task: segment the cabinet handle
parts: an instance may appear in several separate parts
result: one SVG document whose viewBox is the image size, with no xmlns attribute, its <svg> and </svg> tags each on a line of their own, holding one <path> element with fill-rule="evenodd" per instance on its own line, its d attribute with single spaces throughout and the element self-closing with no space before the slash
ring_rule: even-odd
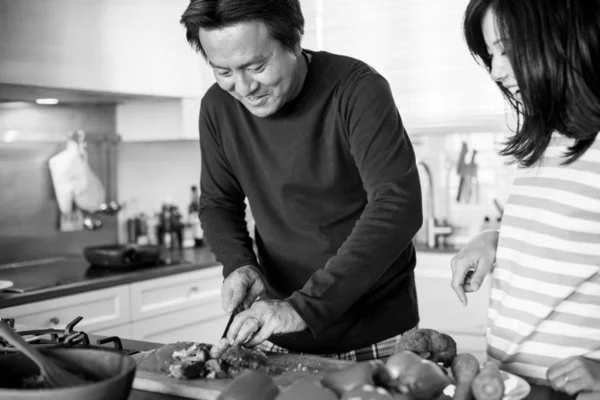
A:
<svg viewBox="0 0 600 400">
<path fill-rule="evenodd" d="M 49 323 L 52 325 L 58 325 L 60 323 L 60 319 L 57 317 L 52 317 L 49 319 Z"/>
</svg>

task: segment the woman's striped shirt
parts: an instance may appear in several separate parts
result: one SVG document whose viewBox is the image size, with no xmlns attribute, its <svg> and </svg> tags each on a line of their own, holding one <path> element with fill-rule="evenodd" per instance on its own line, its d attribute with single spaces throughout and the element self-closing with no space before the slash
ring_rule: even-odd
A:
<svg viewBox="0 0 600 400">
<path fill-rule="evenodd" d="M 574 141 L 556 133 L 543 157 L 536 166 L 518 169 L 509 198 L 505 207 L 498 245 L 496 265 L 493 271 L 487 335 L 487 353 L 490 358 L 499 361 L 504 370 L 520 375 L 537 384 L 547 384 L 546 373 L 549 366 L 568 357 L 581 355 L 600 360 L 600 140 L 596 140 L 592 147 L 572 164 L 562 165 L 566 149 Z"/>
</svg>

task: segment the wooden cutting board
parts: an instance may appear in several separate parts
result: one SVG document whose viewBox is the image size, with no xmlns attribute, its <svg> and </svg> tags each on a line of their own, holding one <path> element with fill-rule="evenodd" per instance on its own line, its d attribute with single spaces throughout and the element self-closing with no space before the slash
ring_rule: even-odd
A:
<svg viewBox="0 0 600 400">
<path fill-rule="evenodd" d="M 213 379 L 179 380 L 160 373 L 137 370 L 133 385 L 134 389 L 177 396 L 197 400 L 215 400 L 223 389 L 231 383 L 233 379 Z M 342 369 L 354 363 L 348 361 L 336 360 L 315 356 L 303 355 L 275 354 L 269 356 L 268 364 L 284 372 L 273 376 L 275 382 L 280 388 L 284 388 L 304 379 L 319 379 L 328 372 Z"/>
</svg>

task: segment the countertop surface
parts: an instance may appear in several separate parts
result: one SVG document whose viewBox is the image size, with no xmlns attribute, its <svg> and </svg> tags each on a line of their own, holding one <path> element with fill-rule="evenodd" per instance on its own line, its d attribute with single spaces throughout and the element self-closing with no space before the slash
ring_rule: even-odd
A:
<svg viewBox="0 0 600 400">
<path fill-rule="evenodd" d="M 447 254 L 451 254 L 453 255 L 459 252 L 462 248 L 462 246 L 458 246 L 453 244 L 446 244 L 439 246 L 433 247 L 429 247 L 423 243 L 414 243 L 416 251 L 422 253 L 428 253 Z"/>
<path fill-rule="evenodd" d="M 533 385 L 529 395 L 523 400 L 575 400 L 575 398 L 566 394 L 554 391 L 546 387 Z M 129 400 L 179 400 L 179 397 L 137 390 L 132 390 Z M 130 340 L 124 340 L 124 348 L 126 348 L 143 351 L 148 350 L 160 346 L 159 344 L 154 343 Z"/>
<path fill-rule="evenodd" d="M 162 261 L 160 265 L 135 269 L 111 269 L 92 266 L 81 256 L 69 256 L 52 258 L 23 263 L 8 264 L 0 266 L 0 280 L 12 281 L 14 285 L 12 289 L 18 289 L 21 293 L 14 293 L 10 291 L 0 292 L 0 309 L 33 302 L 126 284 L 139 281 L 172 275 L 212 267 L 219 265 L 209 248 L 205 246 L 198 248 L 188 248 L 180 250 L 163 250 L 161 256 Z"/>
</svg>

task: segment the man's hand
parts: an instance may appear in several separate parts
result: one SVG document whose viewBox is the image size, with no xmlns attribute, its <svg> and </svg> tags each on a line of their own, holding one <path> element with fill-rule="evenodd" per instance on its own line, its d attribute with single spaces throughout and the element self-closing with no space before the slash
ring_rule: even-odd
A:
<svg viewBox="0 0 600 400">
<path fill-rule="evenodd" d="M 570 357 L 555 364 L 550 367 L 547 372 L 547 377 L 550 384 L 555 390 L 565 392 L 572 396 L 581 391 L 600 392 L 600 361 L 591 360 L 584 357 Z"/>
<path fill-rule="evenodd" d="M 476 236 L 458 253 L 451 259 L 452 277 L 451 286 L 461 302 L 465 307 L 467 303 L 466 293 L 478 291 L 487 274 L 491 271 L 495 261 L 498 238 L 498 231 L 484 231 Z"/>
<path fill-rule="evenodd" d="M 253 304 L 257 297 L 265 292 L 265 285 L 261 274 L 257 268 L 253 266 L 243 266 L 232 272 L 224 281 L 221 289 L 222 305 L 223 309 L 229 313 L 241 305 L 243 309 L 247 309 Z"/>
<path fill-rule="evenodd" d="M 236 315 L 227 333 L 227 337 L 232 344 L 239 345 L 243 344 L 247 347 L 253 347 L 263 342 L 273 335 L 302 331 L 308 327 L 305 322 L 288 302 L 281 300 L 259 300 L 253 304 L 251 308 Z"/>
</svg>

